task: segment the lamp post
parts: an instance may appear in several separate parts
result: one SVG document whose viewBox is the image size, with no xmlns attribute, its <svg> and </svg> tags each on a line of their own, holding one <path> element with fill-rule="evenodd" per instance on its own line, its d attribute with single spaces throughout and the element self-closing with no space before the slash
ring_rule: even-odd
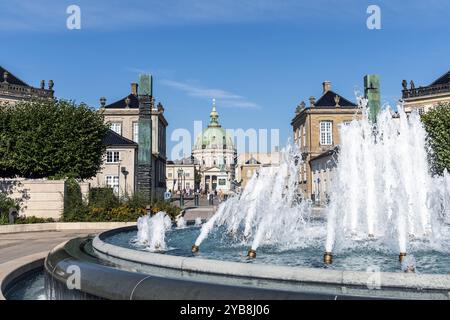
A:
<svg viewBox="0 0 450 320">
<path fill-rule="evenodd" d="M 121 167 L 121 171 L 124 176 L 125 191 L 124 195 L 126 199 L 128 195 L 127 192 L 127 176 L 129 173 L 126 169 L 126 167 Z"/>
<path fill-rule="evenodd" d="M 182 188 L 182 183 L 183 173 L 184 173 L 182 168 L 179 168 L 177 172 L 178 172 L 178 187 L 180 194 L 180 207 L 183 207 L 184 203 L 184 201 L 181 186 Z"/>
</svg>

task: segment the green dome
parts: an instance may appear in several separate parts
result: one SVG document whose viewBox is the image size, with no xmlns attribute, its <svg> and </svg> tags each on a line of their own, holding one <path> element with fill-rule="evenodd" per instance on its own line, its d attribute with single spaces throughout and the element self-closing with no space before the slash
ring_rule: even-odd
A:
<svg viewBox="0 0 450 320">
<path fill-rule="evenodd" d="M 208 149 L 212 148 L 223 149 L 233 149 L 233 140 L 231 136 L 221 127 L 218 121 L 219 116 L 216 110 L 214 99 L 213 108 L 210 114 L 210 122 L 207 128 L 196 138 L 195 149 Z"/>
</svg>

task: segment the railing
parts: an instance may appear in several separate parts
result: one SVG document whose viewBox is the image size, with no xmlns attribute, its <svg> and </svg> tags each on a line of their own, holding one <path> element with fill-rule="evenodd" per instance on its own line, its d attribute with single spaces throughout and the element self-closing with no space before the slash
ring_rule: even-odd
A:
<svg viewBox="0 0 450 320">
<path fill-rule="evenodd" d="M 450 83 L 445 84 L 432 86 L 415 88 L 411 89 L 406 89 L 402 91 L 402 97 L 404 98 L 408 98 L 424 96 L 433 95 L 442 93 L 446 93 L 450 92 Z"/>
<path fill-rule="evenodd" d="M 16 95 L 29 97 L 34 96 L 38 97 L 49 98 L 53 97 L 53 92 L 52 90 L 42 89 L 24 86 L 20 85 L 16 85 L 7 83 L 0 83 L 0 90 L 2 94 L 3 95 L 18 96 Z"/>
</svg>

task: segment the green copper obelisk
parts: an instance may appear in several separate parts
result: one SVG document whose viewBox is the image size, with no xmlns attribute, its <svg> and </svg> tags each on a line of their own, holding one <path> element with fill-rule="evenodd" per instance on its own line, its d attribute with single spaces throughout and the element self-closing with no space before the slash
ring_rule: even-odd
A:
<svg viewBox="0 0 450 320">
<path fill-rule="evenodd" d="M 381 108 L 380 87 L 380 83 L 379 76 L 375 74 L 369 74 L 364 77 L 365 98 L 369 101 L 367 106 L 369 119 L 372 123 L 376 123 L 377 116 Z"/>
<path fill-rule="evenodd" d="M 139 105 L 138 139 L 138 167 L 137 186 L 138 192 L 150 202 L 152 198 L 152 151 L 152 131 L 151 112 L 153 100 L 152 93 L 152 78 L 150 75 L 142 74 L 139 79 L 138 95 Z"/>
</svg>

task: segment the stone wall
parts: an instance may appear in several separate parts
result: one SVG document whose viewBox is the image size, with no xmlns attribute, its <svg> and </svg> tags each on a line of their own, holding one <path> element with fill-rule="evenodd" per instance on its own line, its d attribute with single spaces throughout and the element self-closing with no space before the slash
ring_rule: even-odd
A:
<svg viewBox="0 0 450 320">
<path fill-rule="evenodd" d="M 9 198 L 20 200 L 20 215 L 29 216 L 33 216 L 43 218 L 47 218 L 60 219 L 64 209 L 64 201 L 66 194 L 66 180 L 40 180 L 20 179 L 4 179 L 0 181 L 0 186 L 1 192 L 7 193 Z M 80 183 L 80 187 L 82 192 L 83 198 L 87 199 L 89 191 L 89 183 Z"/>
</svg>

